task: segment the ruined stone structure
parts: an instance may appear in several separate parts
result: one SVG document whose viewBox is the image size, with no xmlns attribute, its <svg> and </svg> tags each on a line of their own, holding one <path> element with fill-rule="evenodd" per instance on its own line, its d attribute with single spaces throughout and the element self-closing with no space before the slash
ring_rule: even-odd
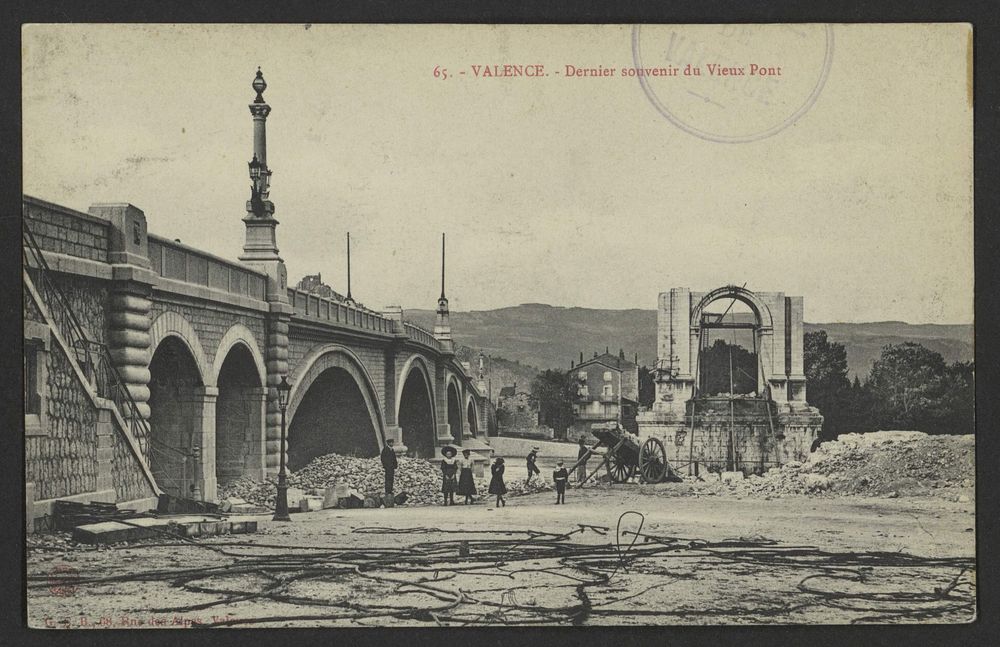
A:
<svg viewBox="0 0 1000 647">
<path fill-rule="evenodd" d="M 677 287 L 658 295 L 658 358 L 655 371 L 656 397 L 652 410 L 638 414 L 640 436 L 656 436 L 665 442 L 669 461 L 675 466 L 685 466 L 693 472 L 694 464 L 717 471 L 728 469 L 759 473 L 790 460 L 804 460 L 821 427 L 822 415 L 806 403 L 806 381 L 803 365 L 803 298 L 778 292 L 756 292 L 730 285 L 705 293 Z M 707 394 L 699 392 L 699 359 L 711 328 L 741 328 L 752 331 L 754 352 L 757 359 L 756 392 L 746 396 Z M 727 323 L 706 312 L 708 305 L 721 299 L 744 302 L 752 313 L 752 322 Z"/>
<path fill-rule="evenodd" d="M 483 417 L 487 404 L 476 379 L 455 358 L 443 290 L 434 334 L 406 322 L 399 306 L 377 312 L 335 297 L 324 297 L 287 287 L 285 264 L 279 255 L 274 204 L 270 201 L 265 126 L 270 109 L 261 96 L 266 85 L 258 71 L 253 104 L 254 156 L 250 166 L 253 190 L 246 207 L 244 252 L 237 263 L 148 232 L 145 212 L 130 204 L 97 204 L 84 213 L 26 196 L 23 201 L 24 237 L 24 291 L 26 467 L 29 519 L 50 513 L 54 499 L 103 500 L 150 506 L 161 492 L 207 500 L 215 499 L 220 484 L 242 476 L 258 478 L 277 472 L 280 453 L 280 411 L 275 387 L 286 374 L 292 385 L 287 412 L 289 465 L 295 469 L 316 455 L 333 452 L 375 456 L 390 437 L 398 452 L 431 457 L 441 445 L 453 443 L 487 454 Z"/>
</svg>

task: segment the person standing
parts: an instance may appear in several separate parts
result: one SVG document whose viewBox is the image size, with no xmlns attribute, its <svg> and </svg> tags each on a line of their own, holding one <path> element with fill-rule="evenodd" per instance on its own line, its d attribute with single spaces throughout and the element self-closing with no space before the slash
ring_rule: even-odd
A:
<svg viewBox="0 0 1000 647">
<path fill-rule="evenodd" d="M 535 474 L 540 475 L 540 471 L 536 465 L 539 448 L 540 447 L 534 446 L 526 457 L 527 472 L 528 472 L 525 485 L 528 485 Z"/>
<path fill-rule="evenodd" d="M 592 453 L 592 452 L 586 443 L 583 437 L 579 439 L 578 462 L 577 466 L 578 482 L 583 483 L 587 477 L 587 463 Z"/>
<path fill-rule="evenodd" d="M 497 457 L 491 466 L 491 471 L 492 475 L 488 490 L 489 494 L 496 496 L 496 507 L 505 506 L 505 501 L 503 495 L 507 493 L 507 489 L 504 480 L 504 470 L 505 472 L 504 459 L 501 457 Z"/>
<path fill-rule="evenodd" d="M 563 461 L 557 461 L 557 468 L 553 473 L 553 481 L 554 481 L 557 494 L 557 499 L 556 504 L 565 504 L 565 492 L 568 480 L 568 473 L 563 465 Z"/>
<path fill-rule="evenodd" d="M 380 456 L 382 465 L 385 473 L 385 494 L 393 494 L 394 484 L 394 473 L 398 466 L 398 461 L 395 452 L 393 448 L 394 440 L 390 437 L 386 442 Z"/>
<path fill-rule="evenodd" d="M 456 486 L 457 463 L 455 459 L 457 452 L 454 447 L 446 446 L 441 450 L 444 457 L 441 462 L 442 476 L 442 491 L 445 506 L 454 505 L 454 494 Z"/>
<path fill-rule="evenodd" d="M 459 472 L 458 489 L 458 493 L 465 496 L 465 505 L 473 503 L 473 498 L 477 493 L 473 477 L 473 462 L 471 458 L 471 452 L 468 448 L 461 451 L 463 456 L 458 462 Z"/>
</svg>

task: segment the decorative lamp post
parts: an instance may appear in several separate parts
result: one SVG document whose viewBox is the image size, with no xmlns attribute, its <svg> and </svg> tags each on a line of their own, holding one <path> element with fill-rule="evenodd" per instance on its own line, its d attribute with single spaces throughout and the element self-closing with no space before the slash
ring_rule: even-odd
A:
<svg viewBox="0 0 1000 647">
<path fill-rule="evenodd" d="M 259 216 L 262 214 L 263 206 L 260 187 L 263 165 L 255 154 L 252 160 L 248 163 L 250 180 L 252 180 L 251 191 L 251 209 L 255 216 Z"/>
<path fill-rule="evenodd" d="M 279 408 L 281 412 L 280 462 L 280 467 L 278 477 L 276 507 L 273 521 L 290 521 L 287 496 L 287 480 L 285 454 L 286 440 L 286 413 L 291 385 L 288 381 L 286 376 L 282 376 L 281 381 L 277 386 Z"/>
</svg>

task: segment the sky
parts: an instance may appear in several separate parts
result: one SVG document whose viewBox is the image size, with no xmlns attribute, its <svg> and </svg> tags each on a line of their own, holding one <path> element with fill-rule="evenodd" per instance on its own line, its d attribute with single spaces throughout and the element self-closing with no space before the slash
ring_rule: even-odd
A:
<svg viewBox="0 0 1000 647">
<path fill-rule="evenodd" d="M 252 155 L 251 82 L 259 64 L 266 80 L 268 159 L 280 250 L 291 282 L 316 271 L 339 292 L 346 292 L 345 233 L 352 238 L 352 294 L 370 307 L 434 308 L 440 289 L 440 234 L 448 233 L 447 292 L 453 310 L 482 310 L 528 303 L 599 308 L 656 308 L 658 293 L 678 286 L 704 292 L 729 283 L 805 297 L 806 321 L 968 323 L 973 321 L 972 131 L 967 25 L 858 25 L 771 27 L 643 27 L 637 37 L 640 67 L 694 64 L 705 74 L 709 65 L 782 67 L 781 78 L 647 78 L 647 90 L 635 77 L 567 77 L 567 68 L 635 68 L 632 26 L 120 25 L 27 25 L 23 32 L 24 192 L 83 212 L 97 202 L 130 202 L 145 211 L 151 231 L 234 260 L 241 253 L 249 185 L 246 163 Z M 476 78 L 473 66 L 544 65 L 545 77 Z M 737 135 L 761 133 L 745 142 L 718 141 Z"/>
</svg>

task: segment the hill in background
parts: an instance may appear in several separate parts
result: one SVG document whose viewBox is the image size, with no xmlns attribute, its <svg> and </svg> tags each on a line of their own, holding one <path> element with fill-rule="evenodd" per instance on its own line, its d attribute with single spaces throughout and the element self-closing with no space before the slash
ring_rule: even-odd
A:
<svg viewBox="0 0 1000 647">
<path fill-rule="evenodd" d="M 569 368 L 570 360 L 577 361 L 582 350 L 586 359 L 608 347 L 614 353 L 621 347 L 630 360 L 638 352 L 640 365 L 652 365 L 656 358 L 656 310 L 611 310 L 553 306 L 542 304 L 523 304 L 518 306 L 483 311 L 451 312 L 451 324 L 456 345 L 463 346 L 511 361 L 518 374 L 527 375 L 532 368 Z M 830 339 L 843 344 L 847 351 L 848 364 L 852 375 L 865 376 L 884 345 L 915 341 L 941 354 L 947 362 L 973 360 L 973 325 L 910 324 L 890 321 L 867 323 L 805 323 L 805 331 L 826 330 Z M 433 329 L 435 313 L 429 310 L 405 310 L 405 318 L 422 327 Z"/>
</svg>

